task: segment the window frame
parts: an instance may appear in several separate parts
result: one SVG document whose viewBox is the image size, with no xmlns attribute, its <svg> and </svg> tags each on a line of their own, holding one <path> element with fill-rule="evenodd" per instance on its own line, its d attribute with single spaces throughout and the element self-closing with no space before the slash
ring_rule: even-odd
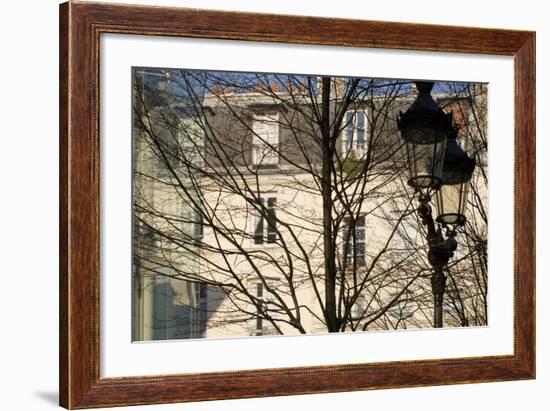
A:
<svg viewBox="0 0 550 411">
<path fill-rule="evenodd" d="M 345 216 L 342 221 L 343 225 L 340 230 L 341 232 L 341 238 L 342 242 L 340 247 L 341 251 L 341 260 L 343 268 L 353 267 L 355 261 L 356 267 L 362 267 L 366 265 L 366 217 L 364 214 L 360 214 L 355 218 L 355 227 L 354 225 L 355 236 L 353 236 L 350 226 L 351 216 Z M 362 232 L 362 241 L 357 241 L 357 232 Z M 362 253 L 357 253 L 358 245 L 362 243 Z M 347 244 L 347 250 L 346 247 L 346 242 Z"/>
<path fill-rule="evenodd" d="M 360 109 L 351 109 L 346 111 L 344 117 L 344 126 L 342 129 L 342 157 L 351 159 L 364 157 L 366 153 L 366 149 L 368 132 L 368 108 L 362 108 Z M 362 127 L 358 124 L 362 118 Z M 351 133 L 351 141 L 349 139 Z M 360 138 L 362 141 L 360 144 Z"/>
<path fill-rule="evenodd" d="M 253 113 L 252 118 L 252 152 L 251 159 L 252 165 L 260 167 L 278 167 L 280 162 L 280 135 L 279 112 L 275 111 L 270 111 L 268 112 L 261 112 Z M 270 136 L 266 135 L 262 136 L 257 128 L 260 123 L 264 127 L 274 126 L 275 130 L 273 141 L 270 142 Z M 267 151 L 259 156 L 259 149 Z M 262 160 L 260 162 L 258 157 Z M 274 149 L 271 147 L 277 147 Z"/>
</svg>

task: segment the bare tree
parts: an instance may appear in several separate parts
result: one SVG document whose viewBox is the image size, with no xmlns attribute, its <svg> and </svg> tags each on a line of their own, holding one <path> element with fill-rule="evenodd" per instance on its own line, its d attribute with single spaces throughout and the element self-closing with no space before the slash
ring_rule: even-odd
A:
<svg viewBox="0 0 550 411">
<path fill-rule="evenodd" d="M 429 274 L 427 265 L 419 264 L 418 247 L 404 251 L 407 227 L 416 220 L 412 195 L 404 183 L 403 158 L 395 121 L 398 108 L 409 100 L 410 83 L 405 81 L 287 75 L 205 72 L 185 70 L 156 70 L 154 78 L 134 70 L 134 184 L 135 260 L 136 276 L 161 276 L 207 287 L 210 301 L 200 309 L 209 313 L 197 319 L 211 327 L 243 326 L 255 321 L 259 334 L 268 329 L 277 334 L 312 332 L 312 323 L 323 326 L 315 330 L 335 332 L 412 326 L 425 307 L 421 279 Z"/>
</svg>

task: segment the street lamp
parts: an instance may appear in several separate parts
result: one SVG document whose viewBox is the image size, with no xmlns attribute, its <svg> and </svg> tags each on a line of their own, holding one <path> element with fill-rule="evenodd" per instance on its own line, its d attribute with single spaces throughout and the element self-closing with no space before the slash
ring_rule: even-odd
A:
<svg viewBox="0 0 550 411">
<path fill-rule="evenodd" d="M 475 162 L 466 155 L 456 142 L 457 130 L 452 123 L 452 113 L 445 113 L 430 95 L 434 82 L 415 82 L 418 96 L 405 113 L 400 112 L 397 120 L 397 124 L 403 138 L 406 149 L 409 172 L 408 184 L 418 193 L 419 204 L 417 211 L 423 224 L 427 227 L 428 259 L 433 269 L 431 280 L 432 292 L 434 296 L 434 327 L 441 328 L 443 323 L 443 300 L 446 282 L 444 269 L 457 247 L 455 227 L 466 224 L 465 209 L 468 184 L 475 167 Z M 438 215 L 435 222 L 432 216 L 431 197 L 435 191 Z M 447 228 L 445 238 L 442 232 L 442 227 Z"/>
<path fill-rule="evenodd" d="M 405 113 L 400 112 L 397 121 L 398 127 L 404 140 L 409 170 L 408 184 L 417 191 L 423 191 L 428 194 L 430 190 L 437 189 L 440 185 L 444 152 L 447 139 L 447 133 L 452 123 L 451 114 L 446 114 L 433 99 L 431 93 L 434 82 L 416 82 L 418 93 L 417 98 Z"/>
</svg>

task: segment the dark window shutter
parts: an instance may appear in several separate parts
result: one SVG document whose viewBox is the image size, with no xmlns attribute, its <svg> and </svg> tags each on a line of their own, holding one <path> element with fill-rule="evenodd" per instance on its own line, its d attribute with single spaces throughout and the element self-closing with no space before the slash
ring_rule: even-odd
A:
<svg viewBox="0 0 550 411">
<path fill-rule="evenodd" d="M 262 244 L 264 239 L 264 227 L 263 204 L 263 199 L 259 199 L 259 207 L 261 211 L 256 211 L 255 223 L 254 232 L 254 243 L 257 244 Z"/>
<path fill-rule="evenodd" d="M 263 325 L 262 310 L 258 306 L 257 310 L 256 327 L 256 331 L 257 329 L 256 335 L 262 335 Z M 263 284 L 259 283 L 255 286 L 257 286 L 256 293 L 257 298 L 261 300 L 262 298 L 263 300 Z M 263 302 L 259 303 L 263 306 Z"/>
<path fill-rule="evenodd" d="M 204 225 L 202 215 L 197 211 L 195 212 L 194 221 L 194 237 L 195 241 L 200 242 L 202 242 L 203 237 L 204 233 Z"/>
<path fill-rule="evenodd" d="M 342 239 L 341 251 L 342 259 L 342 265 L 346 266 L 349 264 L 350 254 L 350 250 L 353 242 L 350 229 L 350 221 L 351 221 L 350 217 L 343 217 L 343 223 L 341 231 Z"/>
<path fill-rule="evenodd" d="M 267 229 L 267 242 L 272 243 L 276 242 L 277 237 L 276 218 L 276 212 L 275 208 L 276 204 L 276 198 L 272 197 L 268 198 L 267 219 L 268 226 Z"/>
<path fill-rule="evenodd" d="M 361 147 L 364 144 L 365 140 L 365 115 L 362 111 L 357 113 L 358 118 L 357 119 L 358 139 L 358 143 Z"/>
</svg>

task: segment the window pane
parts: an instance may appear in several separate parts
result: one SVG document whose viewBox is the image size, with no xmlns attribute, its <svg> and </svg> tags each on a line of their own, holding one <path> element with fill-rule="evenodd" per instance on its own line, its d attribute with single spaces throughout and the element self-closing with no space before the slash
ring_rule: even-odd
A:
<svg viewBox="0 0 550 411">
<path fill-rule="evenodd" d="M 353 137 L 354 119 L 354 113 L 350 111 L 346 113 L 345 122 L 345 129 L 346 131 L 345 136 L 348 141 L 351 141 Z"/>
</svg>

